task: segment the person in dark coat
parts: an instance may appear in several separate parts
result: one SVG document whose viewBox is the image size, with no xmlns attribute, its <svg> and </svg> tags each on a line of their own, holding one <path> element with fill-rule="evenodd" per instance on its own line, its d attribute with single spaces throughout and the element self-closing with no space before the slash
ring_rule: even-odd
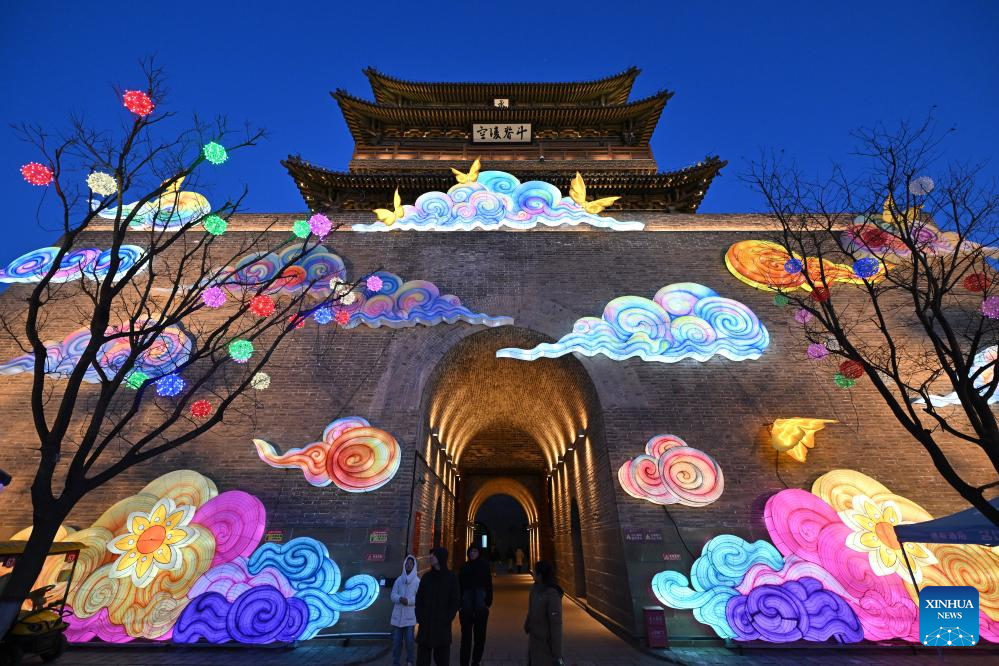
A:
<svg viewBox="0 0 999 666">
<path fill-rule="evenodd" d="M 473 545 L 467 549 L 467 560 L 460 569 L 459 582 L 461 593 L 461 607 L 459 616 L 461 628 L 460 661 L 461 666 L 469 666 L 470 660 L 473 666 L 479 666 L 483 655 L 489 611 L 493 600 L 492 576 L 489 565 L 481 555 L 477 546 Z"/>
<path fill-rule="evenodd" d="M 529 637 L 528 666 L 556 666 L 562 664 L 562 602 L 563 590 L 556 584 L 552 565 L 544 561 L 538 561 L 535 566 L 534 575 L 535 581 L 530 590 L 528 612 L 524 628 Z"/>
<path fill-rule="evenodd" d="M 451 628 L 452 622 L 460 607 L 460 592 L 457 576 L 447 567 L 448 553 L 447 549 L 439 547 L 432 550 L 430 557 L 431 570 L 423 576 L 416 594 L 415 607 L 416 619 L 418 624 L 417 645 L 417 666 L 430 666 L 432 655 L 435 666 L 448 666 L 452 639 Z"/>
</svg>

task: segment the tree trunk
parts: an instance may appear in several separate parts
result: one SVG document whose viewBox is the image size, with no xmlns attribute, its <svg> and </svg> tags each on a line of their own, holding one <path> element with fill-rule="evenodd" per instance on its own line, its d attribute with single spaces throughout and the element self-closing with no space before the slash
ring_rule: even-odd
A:
<svg viewBox="0 0 999 666">
<path fill-rule="evenodd" d="M 64 517 L 64 513 L 57 503 L 53 503 L 46 511 L 37 511 L 31 534 L 27 542 L 23 555 L 19 556 L 11 573 L 7 579 L 6 584 L 0 592 L 0 637 L 6 634 L 16 618 L 21 606 L 35 586 L 36 581 L 44 565 L 46 557 Z"/>
</svg>

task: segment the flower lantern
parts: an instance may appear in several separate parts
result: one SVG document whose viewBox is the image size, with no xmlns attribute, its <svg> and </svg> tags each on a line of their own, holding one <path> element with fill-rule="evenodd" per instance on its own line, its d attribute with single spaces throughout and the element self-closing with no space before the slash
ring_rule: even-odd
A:
<svg viewBox="0 0 999 666">
<path fill-rule="evenodd" d="M 147 93 L 135 90 L 126 90 L 123 96 L 123 105 L 132 113 L 140 117 L 144 117 L 152 113 L 155 105 Z"/>
<path fill-rule="evenodd" d="M 309 222 L 305 220 L 296 220 L 293 224 L 292 230 L 294 235 L 299 238 L 307 238 L 311 232 L 311 228 Z"/>
<path fill-rule="evenodd" d="M 308 224 L 311 232 L 320 238 L 323 238 L 331 232 L 332 224 L 328 217 L 322 214 L 317 213 L 309 219 Z"/>
<path fill-rule="evenodd" d="M 319 308 L 313 313 L 313 317 L 318 324 L 325 325 L 329 323 L 333 320 L 333 314 L 331 308 L 327 306 Z"/>
<path fill-rule="evenodd" d="M 206 306 L 213 309 L 221 307 L 226 301 L 226 295 L 222 288 L 216 286 L 207 288 L 202 295 L 202 299 Z"/>
<path fill-rule="evenodd" d="M 221 145 L 215 142 L 210 142 L 204 146 L 202 151 L 205 159 L 213 165 L 219 165 L 225 162 L 228 158 L 225 148 Z"/>
<path fill-rule="evenodd" d="M 817 360 L 826 357 L 829 353 L 829 352 L 825 345 L 818 343 L 813 343 L 808 345 L 806 352 L 807 356 L 811 359 Z"/>
<path fill-rule="evenodd" d="M 813 317 L 812 313 L 807 310 L 802 308 L 796 311 L 794 315 L 794 319 L 800 324 L 804 325 L 811 321 Z"/>
<path fill-rule="evenodd" d="M 339 310 L 335 316 L 336 321 L 340 326 L 344 326 L 348 323 L 350 319 L 350 315 L 347 311 L 343 310 Z"/>
<path fill-rule="evenodd" d="M 198 419 L 207 418 L 212 412 L 212 405 L 208 400 L 202 399 L 196 401 L 191 405 L 190 409 L 191 415 Z"/>
<path fill-rule="evenodd" d="M 243 339 L 232 340 L 228 346 L 228 350 L 231 358 L 237 363 L 243 364 L 247 362 L 253 354 L 254 348 L 251 341 Z"/>
<path fill-rule="evenodd" d="M 836 373 L 834 380 L 838 387 L 846 389 L 850 388 L 856 384 L 856 380 L 846 377 L 840 373 Z"/>
<path fill-rule="evenodd" d="M 880 271 L 881 265 L 878 259 L 871 257 L 866 257 L 858 260 L 853 264 L 853 270 L 854 274 L 863 279 L 867 279 L 876 276 Z"/>
<path fill-rule="evenodd" d="M 774 304 L 778 307 L 783 307 L 787 306 L 790 301 L 786 295 L 778 293 L 774 295 L 773 300 Z"/>
<path fill-rule="evenodd" d="M 980 307 L 981 314 L 986 317 L 992 319 L 999 319 L 999 297 L 995 296 L 990 296 L 983 301 Z"/>
<path fill-rule="evenodd" d="M 53 180 L 54 174 L 51 168 L 37 162 L 29 162 L 21 167 L 20 171 L 25 181 L 34 186 L 48 186 Z"/>
<path fill-rule="evenodd" d="M 303 328 L 305 324 L 306 318 L 301 316 L 297 314 L 293 314 L 289 316 L 288 321 L 296 330 Z"/>
<path fill-rule="evenodd" d="M 214 236 L 219 236 L 225 233 L 227 229 L 227 224 L 226 220 L 219 216 L 214 214 L 206 217 L 203 221 L 203 226 L 208 233 Z"/>
<path fill-rule="evenodd" d="M 830 292 L 828 288 L 820 286 L 816 286 L 812 291 L 810 296 L 812 300 L 820 303 L 828 301 L 830 297 Z"/>
<path fill-rule="evenodd" d="M 857 361 L 851 360 L 844 360 L 839 366 L 840 374 L 850 379 L 857 379 L 864 375 L 864 368 L 862 364 Z"/>
<path fill-rule="evenodd" d="M 95 193 L 101 196 L 111 196 L 117 192 L 117 183 L 113 176 L 103 172 L 95 171 L 88 176 L 86 181 L 89 188 Z"/>
<path fill-rule="evenodd" d="M 162 377 L 156 381 L 155 385 L 157 394 L 163 397 L 174 397 L 178 395 L 184 390 L 186 383 L 183 378 L 176 374 L 170 374 Z"/>
<path fill-rule="evenodd" d="M 370 291 L 376 293 L 380 291 L 383 285 L 383 281 L 378 275 L 372 275 L 367 278 L 366 283 L 366 288 Z"/>
<path fill-rule="evenodd" d="M 250 385 L 252 389 L 259 390 L 265 390 L 270 386 L 271 380 L 270 376 L 263 372 L 258 372 L 252 377 Z"/>
<path fill-rule="evenodd" d="M 134 390 L 140 389 L 150 378 L 148 374 L 140 370 L 132 370 L 126 377 L 125 382 L 128 387 Z"/>
<path fill-rule="evenodd" d="M 984 291 L 992 284 L 986 274 L 982 273 L 974 273 L 966 276 L 963 281 L 964 288 L 972 292 L 980 292 Z"/>
<path fill-rule="evenodd" d="M 267 317 L 274 313 L 275 309 L 275 304 L 272 298 L 269 295 L 261 294 L 254 297 L 251 301 L 249 307 L 250 311 L 254 314 L 260 317 Z"/>
<path fill-rule="evenodd" d="M 804 267 L 802 261 L 796 258 L 792 257 L 785 262 L 784 267 L 785 272 L 789 274 L 797 274 L 802 272 Z"/>
</svg>

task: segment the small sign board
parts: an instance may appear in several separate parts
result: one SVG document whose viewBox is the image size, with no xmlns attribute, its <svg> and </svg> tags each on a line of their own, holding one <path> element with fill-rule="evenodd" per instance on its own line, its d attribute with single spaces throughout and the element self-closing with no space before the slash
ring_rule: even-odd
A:
<svg viewBox="0 0 999 666">
<path fill-rule="evenodd" d="M 284 543 L 284 534 L 283 530 L 267 530 L 264 535 L 264 542 L 273 543 Z"/>
<path fill-rule="evenodd" d="M 493 98 L 493 106 L 499 108 L 509 108 L 509 98 Z"/>
<path fill-rule="evenodd" d="M 388 537 L 388 529 L 373 529 L 369 531 L 368 540 L 370 544 L 383 544 L 387 543 Z"/>
<path fill-rule="evenodd" d="M 370 552 L 365 555 L 365 560 L 369 562 L 385 562 L 385 552 Z"/>
<path fill-rule="evenodd" d="M 473 143 L 531 143 L 531 123 L 472 123 L 472 137 Z"/>
</svg>

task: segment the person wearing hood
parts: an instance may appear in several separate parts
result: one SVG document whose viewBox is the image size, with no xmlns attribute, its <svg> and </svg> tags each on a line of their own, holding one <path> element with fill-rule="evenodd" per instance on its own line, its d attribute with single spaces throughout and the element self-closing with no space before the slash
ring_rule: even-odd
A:
<svg viewBox="0 0 999 666">
<path fill-rule="evenodd" d="M 404 562 L 402 575 L 396 579 L 391 592 L 391 599 L 393 606 L 391 619 L 392 633 L 392 644 L 393 666 L 401 666 L 400 660 L 403 643 L 405 643 L 407 660 L 407 666 L 413 666 L 415 655 L 414 633 L 416 622 L 415 605 L 420 579 L 417 573 L 417 563 L 414 555 L 407 555 Z"/>
<path fill-rule="evenodd" d="M 530 590 L 528 615 L 524 625 L 525 633 L 529 634 L 529 644 L 528 661 L 529 666 L 554 666 L 562 664 L 562 601 L 563 591 L 555 582 L 554 570 L 550 562 L 540 561 L 535 564 L 534 575 L 535 581 Z"/>
<path fill-rule="evenodd" d="M 461 628 L 460 661 L 461 666 L 469 666 L 470 660 L 473 666 L 479 666 L 483 653 L 489 612 L 493 599 L 492 577 L 489 565 L 481 555 L 477 545 L 471 545 L 467 551 L 467 559 L 460 569 L 459 580 L 461 595 L 460 624 Z"/>
<path fill-rule="evenodd" d="M 420 582 L 416 597 L 415 614 L 418 625 L 417 644 L 417 666 L 430 666 L 432 655 L 435 666 L 448 666 L 452 639 L 451 626 L 460 606 L 460 592 L 457 576 L 447 567 L 448 553 L 447 549 L 439 547 L 432 550 L 430 557 L 431 570 L 424 575 Z"/>
</svg>

